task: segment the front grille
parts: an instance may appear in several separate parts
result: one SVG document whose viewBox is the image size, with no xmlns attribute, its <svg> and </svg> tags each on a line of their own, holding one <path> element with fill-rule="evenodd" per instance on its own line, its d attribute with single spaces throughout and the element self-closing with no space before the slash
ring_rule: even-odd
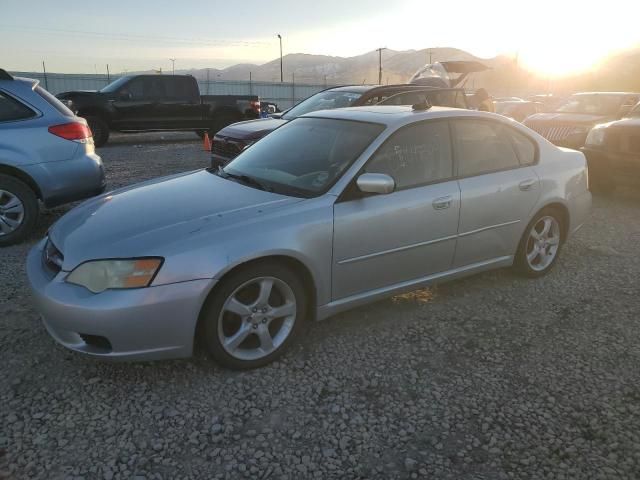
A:
<svg viewBox="0 0 640 480">
<path fill-rule="evenodd" d="M 609 151 L 636 155 L 640 154 L 640 135 L 637 128 L 615 126 L 606 129 L 605 138 L 605 145 Z"/>
<path fill-rule="evenodd" d="M 559 125 L 537 122 L 526 122 L 527 126 L 541 135 L 552 143 L 564 141 L 575 127 L 574 125 Z"/>
<path fill-rule="evenodd" d="M 64 257 L 63 255 L 57 248 L 50 239 L 47 239 L 43 252 L 42 257 L 44 266 L 54 275 L 60 272 L 62 268 Z"/>
<path fill-rule="evenodd" d="M 241 152 L 245 145 L 242 142 L 228 139 L 223 137 L 215 136 L 213 141 L 211 153 L 226 158 L 230 160 L 234 158 Z"/>
</svg>

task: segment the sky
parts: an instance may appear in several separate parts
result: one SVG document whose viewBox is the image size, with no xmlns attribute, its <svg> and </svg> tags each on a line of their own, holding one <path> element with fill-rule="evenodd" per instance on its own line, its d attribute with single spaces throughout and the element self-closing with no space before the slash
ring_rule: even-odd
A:
<svg viewBox="0 0 640 480">
<path fill-rule="evenodd" d="M 431 0 L 243 0 L 234 2 L 214 0 L 112 0 L 108 2 L 92 0 L 66 0 L 62 3 L 49 0 L 0 0 L 0 67 L 15 71 L 40 71 L 44 59 L 48 71 L 71 73 L 104 73 L 108 63 L 111 72 L 157 69 L 170 70 L 174 57 L 176 69 L 197 68 L 222 68 L 239 63 L 264 63 L 279 57 L 278 33 L 282 35 L 284 53 L 305 53 L 354 57 L 381 47 L 399 50 L 455 46 L 485 59 L 500 54 L 517 55 L 521 64 L 542 74 L 561 75 L 587 70 L 610 53 L 640 45 L 640 0 L 609 0 L 602 2 L 571 0 L 444 0 L 439 2 Z"/>
</svg>

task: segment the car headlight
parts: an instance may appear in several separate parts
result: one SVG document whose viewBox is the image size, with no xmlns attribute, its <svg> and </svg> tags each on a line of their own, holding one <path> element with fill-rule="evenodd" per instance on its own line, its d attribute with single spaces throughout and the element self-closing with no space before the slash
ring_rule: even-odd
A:
<svg viewBox="0 0 640 480">
<path fill-rule="evenodd" d="M 600 146 L 604 144 L 605 134 L 605 129 L 603 128 L 596 127 L 591 130 L 587 136 L 585 143 L 587 145 Z"/>
<path fill-rule="evenodd" d="M 77 266 L 66 278 L 66 282 L 82 286 L 94 293 L 99 293 L 109 289 L 121 289 L 140 288 L 149 286 L 163 262 L 163 258 L 140 258 L 138 259 L 104 260 L 89 261 Z"/>
</svg>

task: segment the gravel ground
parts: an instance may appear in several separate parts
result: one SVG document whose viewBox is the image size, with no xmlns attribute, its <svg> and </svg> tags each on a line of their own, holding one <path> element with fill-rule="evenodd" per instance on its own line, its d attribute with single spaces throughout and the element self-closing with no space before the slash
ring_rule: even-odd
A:
<svg viewBox="0 0 640 480">
<path fill-rule="evenodd" d="M 413 478 L 456 479 L 640 479 L 640 301 L 637 280 L 640 269 L 640 194 L 623 190 L 608 198 L 595 198 L 592 220 L 566 245 L 556 269 L 542 280 L 524 280 L 504 269 L 373 304 L 310 326 L 307 336 L 280 361 L 257 371 L 240 373 L 223 370 L 201 354 L 190 360 L 130 364 L 98 362 L 62 349 L 47 336 L 31 304 L 22 263 L 28 248 L 66 208 L 49 211 L 42 219 L 39 232 L 30 242 L 0 251 L 0 478 L 168 479 L 195 478 L 308 479 L 390 479 Z M 205 166 L 209 160 L 191 134 L 118 137 L 101 151 L 111 187 L 158 176 Z"/>
</svg>

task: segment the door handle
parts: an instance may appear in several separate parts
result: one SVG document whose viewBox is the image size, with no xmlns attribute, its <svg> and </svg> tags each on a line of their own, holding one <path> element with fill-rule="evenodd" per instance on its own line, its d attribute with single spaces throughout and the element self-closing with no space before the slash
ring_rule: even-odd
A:
<svg viewBox="0 0 640 480">
<path fill-rule="evenodd" d="M 535 179 L 529 179 L 522 181 L 519 185 L 519 189 L 522 191 L 527 191 L 531 189 L 535 184 L 536 183 Z"/>
<path fill-rule="evenodd" d="M 452 197 L 453 196 L 449 195 L 448 196 L 440 197 L 435 199 L 432 203 L 433 208 L 436 210 L 440 210 L 445 209 L 450 207 L 452 202 Z"/>
</svg>

